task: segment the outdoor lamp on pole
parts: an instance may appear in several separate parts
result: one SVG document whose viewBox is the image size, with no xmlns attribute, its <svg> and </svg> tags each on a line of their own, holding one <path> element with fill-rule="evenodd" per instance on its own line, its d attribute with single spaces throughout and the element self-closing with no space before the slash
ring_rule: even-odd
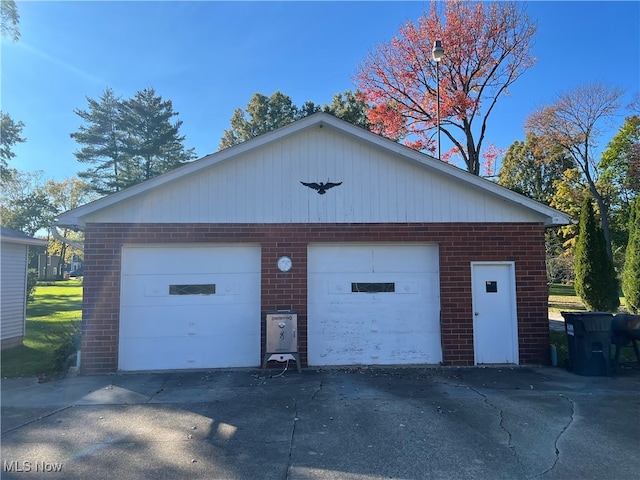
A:
<svg viewBox="0 0 640 480">
<path fill-rule="evenodd" d="M 436 63 L 437 94 L 437 132 L 438 154 L 438 159 L 441 159 L 440 117 L 440 107 L 439 76 L 439 63 L 444 55 L 444 51 L 441 40 L 435 40 L 434 45 L 432 51 L 432 55 L 433 59 Z"/>
</svg>

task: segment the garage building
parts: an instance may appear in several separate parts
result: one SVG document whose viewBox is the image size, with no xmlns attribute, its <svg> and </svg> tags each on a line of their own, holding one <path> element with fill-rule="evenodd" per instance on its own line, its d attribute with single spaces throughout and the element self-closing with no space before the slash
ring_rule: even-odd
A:
<svg viewBox="0 0 640 480">
<path fill-rule="evenodd" d="M 82 367 L 83 373 L 260 366 L 265 346 L 265 314 L 270 311 L 295 309 L 298 313 L 298 339 L 302 366 L 442 364 L 447 365 L 544 364 L 549 362 L 549 343 L 544 228 L 568 223 L 568 216 L 467 172 L 330 116 L 319 113 L 61 215 L 57 224 L 85 231 Z"/>
</svg>

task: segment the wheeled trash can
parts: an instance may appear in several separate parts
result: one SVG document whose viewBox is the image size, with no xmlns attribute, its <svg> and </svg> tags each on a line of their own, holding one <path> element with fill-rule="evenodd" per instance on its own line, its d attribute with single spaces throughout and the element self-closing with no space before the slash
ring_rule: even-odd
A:
<svg viewBox="0 0 640 480">
<path fill-rule="evenodd" d="M 565 329 L 567 336 L 569 355 L 568 369 L 579 375 L 590 376 L 608 376 L 612 374 L 611 343 L 611 326 L 613 315 L 605 312 L 560 312 L 565 320 Z"/>
</svg>

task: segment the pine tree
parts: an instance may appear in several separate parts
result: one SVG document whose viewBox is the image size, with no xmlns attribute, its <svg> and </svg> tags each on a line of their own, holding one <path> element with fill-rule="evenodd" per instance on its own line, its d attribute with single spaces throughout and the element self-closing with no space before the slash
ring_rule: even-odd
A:
<svg viewBox="0 0 640 480">
<path fill-rule="evenodd" d="M 629 228 L 629 238 L 626 251 L 622 277 L 622 287 L 625 298 L 625 302 L 629 310 L 634 313 L 640 312 L 640 196 L 633 203 L 630 211 Z"/>
<path fill-rule="evenodd" d="M 172 101 L 163 101 L 161 96 L 156 96 L 154 89 L 147 89 L 137 92 L 133 98 L 124 101 L 115 96 L 112 89 L 107 88 L 98 101 L 87 97 L 89 109 L 75 111 L 86 123 L 75 133 L 70 136 L 84 147 L 74 153 L 80 162 L 87 163 L 93 166 L 86 171 L 80 172 L 79 176 L 87 180 L 93 190 L 101 194 L 110 194 L 144 181 L 173 169 L 193 159 L 195 155 L 193 149 L 185 150 L 183 143 L 185 137 L 178 134 L 182 121 L 172 122 L 172 118 L 179 114 L 173 111 Z"/>
<path fill-rule="evenodd" d="M 324 112 L 370 131 L 370 125 L 367 115 L 368 106 L 359 93 L 348 90 L 334 96 L 331 104 L 320 105 L 310 101 L 305 102 L 300 108 L 295 105 L 289 96 L 277 91 L 268 97 L 260 93 L 255 93 L 251 98 L 245 109 L 238 108 L 234 112 L 230 122 L 230 129 L 225 130 L 219 144 L 220 149 L 228 148 L 260 135 L 284 126 L 292 122 L 318 112 Z"/>
<path fill-rule="evenodd" d="M 300 118 L 298 109 L 293 103 L 291 98 L 277 90 L 269 97 L 259 93 L 254 93 L 244 111 L 239 108 L 235 110 L 230 122 L 232 127 L 224 132 L 219 146 L 222 150 L 286 125 Z"/>
<path fill-rule="evenodd" d="M 99 100 L 95 100 L 87 97 L 88 110 L 75 109 L 75 113 L 86 123 L 78 131 L 69 135 L 84 147 L 74 153 L 79 162 L 93 165 L 90 169 L 78 173 L 79 177 L 85 179 L 93 190 L 100 194 L 107 194 L 117 192 L 125 187 L 122 178 L 123 171 L 129 159 L 124 150 L 123 142 L 125 134 L 122 124 L 120 113 L 121 99 L 115 95 L 111 88 L 106 88 Z"/>
<path fill-rule="evenodd" d="M 154 88 L 138 91 L 134 97 L 123 102 L 121 106 L 121 114 L 122 124 L 126 134 L 124 141 L 124 148 L 127 154 L 131 159 L 125 180 L 126 186 L 131 186 L 172 170 L 194 158 L 195 154 L 193 149 L 185 150 L 183 143 L 186 138 L 178 133 L 183 121 L 171 123 L 173 117 L 179 114 L 173 111 L 172 101 L 163 101 L 162 96 L 156 96 Z"/>
<path fill-rule="evenodd" d="M 613 312 L 619 307 L 618 284 L 613 264 L 607 253 L 603 231 L 597 224 L 591 199 L 587 198 L 583 203 L 580 215 L 579 234 L 575 254 L 575 290 L 589 311 L 600 311 Z"/>
</svg>

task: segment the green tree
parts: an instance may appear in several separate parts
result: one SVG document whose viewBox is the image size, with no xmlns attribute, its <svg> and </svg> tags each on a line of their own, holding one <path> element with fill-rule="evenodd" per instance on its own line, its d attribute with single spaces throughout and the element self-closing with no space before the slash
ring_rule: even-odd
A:
<svg viewBox="0 0 640 480">
<path fill-rule="evenodd" d="M 173 111 L 172 101 L 163 101 L 161 96 L 156 96 L 154 89 L 147 89 L 137 92 L 133 98 L 125 101 L 115 95 L 112 89 L 107 88 L 98 101 L 87 97 L 88 109 L 75 111 L 86 123 L 70 136 L 84 147 L 74 153 L 78 161 L 94 166 L 78 174 L 80 178 L 86 179 L 93 190 L 100 194 L 107 194 L 116 192 L 171 170 L 196 157 L 193 149 L 186 150 L 183 144 L 185 137 L 178 134 L 182 121 L 171 122 L 178 113 Z"/>
<path fill-rule="evenodd" d="M 555 190 L 551 199 L 550 206 L 566 213 L 570 215 L 575 221 L 559 228 L 559 232 L 564 239 L 563 247 L 567 256 L 573 256 L 579 229 L 578 223 L 582 204 L 585 198 L 589 197 L 589 191 L 582 182 L 581 172 L 576 168 L 569 168 L 563 173 L 563 177 L 554 183 Z"/>
<path fill-rule="evenodd" d="M 164 101 L 161 96 L 156 94 L 154 89 L 148 88 L 137 92 L 133 98 L 125 101 L 121 104 L 121 113 L 122 127 L 125 132 L 125 136 L 123 140 L 124 148 L 128 158 L 128 167 L 124 181 L 124 187 L 131 186 L 172 170 L 196 157 L 194 149 L 185 149 L 184 144 L 185 136 L 180 135 L 180 128 L 183 122 L 179 120 L 173 122 L 173 117 L 178 116 L 178 112 L 174 112 L 171 100 Z"/>
<path fill-rule="evenodd" d="M 305 102 L 301 107 L 297 107 L 292 101 L 290 97 L 277 91 L 268 97 L 260 93 L 254 94 L 244 110 L 237 108 L 231 119 L 231 128 L 224 131 L 223 136 L 220 141 L 219 148 L 224 149 L 284 126 L 296 120 L 318 112 L 324 112 L 363 128 L 370 129 L 367 113 L 367 105 L 358 92 L 354 93 L 349 91 L 334 95 L 331 104 L 320 105 L 310 101 Z"/>
<path fill-rule="evenodd" d="M 618 284 L 613 263 L 607 253 L 602 229 L 597 225 L 591 198 L 587 198 L 583 203 L 580 216 L 580 228 L 575 253 L 575 288 L 576 292 L 586 306 L 588 310 L 614 312 L 619 307 Z"/>
<path fill-rule="evenodd" d="M 331 104 L 322 106 L 323 111 L 343 120 L 367 130 L 371 130 L 371 125 L 368 118 L 368 105 L 359 91 L 354 92 L 348 90 L 334 95 Z"/>
<path fill-rule="evenodd" d="M 640 116 L 634 115 L 626 118 L 623 125 L 609 143 L 600 160 L 600 176 L 598 180 L 598 188 L 602 192 L 609 209 L 610 223 L 614 261 L 617 265 L 622 266 L 624 262 L 624 254 L 628 241 L 628 231 L 630 210 L 633 199 L 638 197 L 640 190 Z"/>
<path fill-rule="evenodd" d="M 125 151 L 124 138 L 126 133 L 122 124 L 121 111 L 121 99 L 115 95 L 111 88 L 106 88 L 98 101 L 87 97 L 88 106 L 87 110 L 76 109 L 74 112 L 86 123 L 80 126 L 77 132 L 69 134 L 73 139 L 83 147 L 74 153 L 79 162 L 92 165 L 89 169 L 78 173 L 79 177 L 87 180 L 93 190 L 100 194 L 107 194 L 117 192 L 126 186 L 122 173 L 127 169 L 129 157 Z"/>
<path fill-rule="evenodd" d="M 14 121 L 9 114 L 0 111 L 0 138 L 1 142 L 0 157 L 0 180 L 4 182 L 12 177 L 13 171 L 9 167 L 9 161 L 13 159 L 15 155 L 12 148 L 18 143 L 22 143 L 27 140 L 21 136 L 24 127 L 24 123 L 20 121 Z"/>
<path fill-rule="evenodd" d="M 7 38 L 11 38 L 12 41 L 18 41 L 20 37 L 19 22 L 20 17 L 17 6 L 14 0 L 1 0 L 0 5 L 0 18 L 1 36 Z"/>
<path fill-rule="evenodd" d="M 55 216 L 65 211 L 75 208 L 96 198 L 97 194 L 91 190 L 87 183 L 76 178 L 68 178 L 61 182 L 50 180 L 46 181 L 43 172 L 39 171 L 34 173 L 20 172 L 16 171 L 14 177 L 5 186 L 2 191 L 2 201 L 0 205 L 0 215 L 4 226 L 31 236 L 35 235 L 40 230 L 50 230 L 53 224 Z M 50 255 L 60 255 L 64 262 L 69 263 L 73 253 L 77 253 L 66 244 L 50 236 L 48 251 Z M 68 229 L 63 229 L 62 236 L 80 244 L 84 241 L 82 232 L 74 232 Z"/>
<path fill-rule="evenodd" d="M 11 229 L 22 232 L 30 236 L 35 235 L 38 230 L 48 228 L 57 212 L 51 203 L 44 186 L 43 172 L 23 172 L 15 171 L 11 180 L 3 184 L 2 193 L 2 200 L 0 204 L 0 216 L 3 225 Z"/>
<path fill-rule="evenodd" d="M 601 173 L 600 179 L 614 187 L 614 194 L 619 197 L 628 204 L 640 193 L 640 178 L 637 166 L 636 148 L 640 145 L 640 116 L 633 115 L 626 118 L 623 125 L 608 144 L 600 162 Z"/>
<path fill-rule="evenodd" d="M 90 187 L 86 182 L 76 178 L 68 178 L 60 182 L 50 180 L 45 183 L 44 189 L 53 208 L 56 215 L 80 206 L 99 197 L 96 193 L 92 191 Z M 64 263 L 70 264 L 73 255 L 82 253 L 73 248 L 69 244 L 51 236 L 49 239 L 48 251 L 50 255 L 59 255 Z M 84 240 L 83 232 L 76 232 L 67 228 L 63 228 L 57 232 L 63 237 L 77 244 L 82 244 Z M 62 277 L 62 268 L 59 272 L 59 277 Z"/>
<path fill-rule="evenodd" d="M 622 90 L 602 83 L 591 83 L 578 86 L 570 91 L 559 95 L 552 104 L 537 109 L 527 118 L 525 128 L 527 132 L 531 132 L 554 145 L 560 146 L 580 170 L 591 195 L 596 201 L 600 212 L 607 255 L 613 262 L 613 252 L 610 227 L 609 208 L 605 195 L 598 187 L 599 163 L 594 156 L 597 140 L 601 133 L 599 125 L 614 117 L 620 105 Z"/>
<path fill-rule="evenodd" d="M 622 274 L 622 288 L 625 298 L 625 302 L 630 311 L 637 314 L 640 310 L 640 198 L 636 198 L 632 205 L 631 211 L 629 217 L 628 238 L 628 242 L 626 250 L 625 261 Z"/>
<path fill-rule="evenodd" d="M 516 141 L 510 146 L 502 160 L 502 164 L 498 177 L 498 184 L 522 194 L 539 202 L 549 205 L 555 192 L 555 184 L 563 179 L 564 172 L 573 166 L 572 160 L 568 158 L 559 146 L 548 145 L 540 140 L 536 135 L 531 133 L 526 136 L 526 142 Z"/>
<path fill-rule="evenodd" d="M 259 93 L 254 94 L 247 105 L 245 111 L 239 108 L 235 110 L 230 122 L 232 127 L 224 132 L 218 148 L 222 149 L 227 148 L 286 125 L 299 118 L 299 110 L 293 103 L 290 97 L 277 90 L 269 97 Z M 313 104 L 305 104 L 308 112 L 312 113 L 314 108 Z"/>
<path fill-rule="evenodd" d="M 503 158 L 498 177 L 499 184 L 535 200 L 548 205 L 554 200 L 557 185 L 563 181 L 565 173 L 574 164 L 558 146 L 550 146 L 540 140 L 536 135 L 528 133 L 525 142 L 517 141 L 510 146 Z M 548 229 L 545 233 L 547 274 L 549 283 L 567 282 L 573 279 L 573 263 L 570 250 L 564 250 L 562 238 L 566 232 L 562 227 L 557 229 Z"/>
</svg>

